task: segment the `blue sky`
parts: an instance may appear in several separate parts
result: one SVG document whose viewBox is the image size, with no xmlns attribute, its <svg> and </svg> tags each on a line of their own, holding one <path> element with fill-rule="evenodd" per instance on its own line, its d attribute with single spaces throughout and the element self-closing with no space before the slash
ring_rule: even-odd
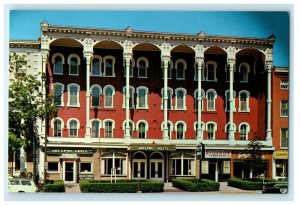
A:
<svg viewBox="0 0 300 205">
<path fill-rule="evenodd" d="M 180 33 L 196 34 L 202 31 L 209 35 L 220 35 L 231 36 L 252 37 L 267 38 L 273 33 L 276 37 L 276 41 L 274 47 L 274 66 L 289 66 L 289 14 L 286 12 L 263 12 L 211 11 L 120 11 L 64 11 L 28 10 L 24 11 L 20 10 L 12 10 L 9 15 L 10 19 L 9 23 L 10 29 L 9 34 L 9 38 L 15 40 L 23 39 L 24 40 L 37 40 L 40 35 L 40 23 L 45 20 L 52 25 L 74 26 L 83 27 L 101 28 L 124 29 L 129 25 L 135 30 Z"/>
</svg>

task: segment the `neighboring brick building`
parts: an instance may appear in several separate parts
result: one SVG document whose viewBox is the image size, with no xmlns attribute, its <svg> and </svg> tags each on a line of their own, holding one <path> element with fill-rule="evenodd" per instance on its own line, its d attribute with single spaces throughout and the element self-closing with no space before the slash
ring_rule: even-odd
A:
<svg viewBox="0 0 300 205">
<path fill-rule="evenodd" d="M 244 163 L 248 157 L 246 149 L 249 142 L 256 135 L 264 145 L 263 155 L 267 177 L 272 177 L 273 144 L 275 140 L 272 136 L 271 116 L 271 73 L 273 60 L 272 49 L 275 41 L 273 36 L 267 39 L 214 36 L 206 36 L 203 32 L 196 35 L 133 31 L 130 27 L 124 30 L 110 30 L 52 26 L 43 21 L 41 25 L 41 38 L 40 51 L 42 59 L 42 72 L 47 77 L 45 93 L 55 94 L 55 101 L 59 109 L 56 117 L 41 125 L 40 136 L 43 140 L 47 132 L 47 156 L 40 150 L 40 176 L 44 175 L 43 163 L 46 158 L 47 179 L 61 179 L 65 181 L 75 182 L 82 178 L 106 179 L 116 172 L 116 178 L 147 178 L 166 181 L 180 177 L 202 177 L 219 181 L 234 177 L 245 177 L 251 175 L 250 171 L 244 168 Z M 205 145 L 205 159 L 200 162 L 196 158 L 195 149 L 201 142 Z M 41 147 L 46 144 L 41 140 Z"/>
<path fill-rule="evenodd" d="M 281 68 L 277 67 L 273 69 L 272 76 L 272 121 L 273 143 L 275 150 L 273 156 L 274 160 L 273 165 L 273 178 L 277 178 L 284 177 L 288 176 L 288 120 L 289 109 L 288 111 L 289 99 L 289 86 L 288 67 Z"/>
</svg>

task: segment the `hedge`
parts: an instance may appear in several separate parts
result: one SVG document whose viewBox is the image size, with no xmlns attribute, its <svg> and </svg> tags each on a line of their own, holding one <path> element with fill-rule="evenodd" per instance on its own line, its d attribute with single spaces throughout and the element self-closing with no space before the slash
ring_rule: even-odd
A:
<svg viewBox="0 0 300 205">
<path fill-rule="evenodd" d="M 44 192 L 65 192 L 65 189 L 64 182 L 61 180 L 54 181 L 52 180 L 48 182 L 44 185 Z"/>
<path fill-rule="evenodd" d="M 262 187 L 263 183 L 262 179 L 246 179 L 236 178 L 232 178 L 228 180 L 228 186 L 230 186 L 245 190 L 262 190 Z M 266 179 L 265 178 L 265 182 L 269 182 L 272 180 Z"/>
<path fill-rule="evenodd" d="M 79 182 L 80 188 L 82 193 L 94 192 L 95 193 L 135 193 L 138 191 L 142 191 L 143 193 L 150 192 L 163 192 L 164 183 L 162 182 L 155 181 L 151 180 L 119 180 L 115 183 L 111 183 L 111 181 L 109 180 L 101 180 L 99 183 L 99 180 L 80 180 Z"/>
<path fill-rule="evenodd" d="M 213 191 L 219 191 L 220 184 L 221 183 L 210 180 L 204 179 L 173 179 L 172 182 L 173 187 L 187 191 L 192 192 L 196 192 Z"/>
</svg>

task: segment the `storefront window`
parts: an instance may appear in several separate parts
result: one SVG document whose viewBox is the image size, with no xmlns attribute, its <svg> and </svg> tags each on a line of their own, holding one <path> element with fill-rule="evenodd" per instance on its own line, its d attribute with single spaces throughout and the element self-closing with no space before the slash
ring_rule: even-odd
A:
<svg viewBox="0 0 300 205">
<path fill-rule="evenodd" d="M 59 172 L 59 163 L 57 162 L 48 162 L 48 172 Z"/>
<path fill-rule="evenodd" d="M 186 176 L 195 175 L 195 161 L 193 156 L 189 154 L 179 153 L 181 154 L 176 154 L 172 156 L 171 157 L 171 167 L 170 165 L 171 171 L 171 175 L 182 176 Z"/>
<path fill-rule="evenodd" d="M 92 171 L 92 163 L 81 162 L 80 165 L 80 172 L 82 172 L 91 173 Z"/>
<path fill-rule="evenodd" d="M 106 154 L 105 153 L 102 157 L 101 170 L 101 174 L 104 175 L 115 175 L 113 174 L 120 175 L 126 175 L 126 156 L 122 154 L 114 152 Z"/>
</svg>

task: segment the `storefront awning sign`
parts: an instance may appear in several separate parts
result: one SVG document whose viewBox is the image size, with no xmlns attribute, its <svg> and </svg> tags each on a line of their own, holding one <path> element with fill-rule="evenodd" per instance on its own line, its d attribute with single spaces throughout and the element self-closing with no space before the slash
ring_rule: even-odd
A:
<svg viewBox="0 0 300 205">
<path fill-rule="evenodd" d="M 205 158 L 207 159 L 211 158 L 212 159 L 226 159 L 231 158 L 231 153 L 230 151 L 222 150 L 205 150 Z"/>
<path fill-rule="evenodd" d="M 274 159 L 288 159 L 288 151 L 275 151 L 273 155 Z"/>
<path fill-rule="evenodd" d="M 132 147 L 131 145 L 129 149 L 135 151 L 175 151 L 176 149 L 176 147 L 174 146 L 170 146 L 154 145 L 133 145 Z"/>
<path fill-rule="evenodd" d="M 72 148 L 48 148 L 47 150 L 47 154 L 93 154 L 93 150 L 92 149 L 88 149 Z"/>
</svg>

